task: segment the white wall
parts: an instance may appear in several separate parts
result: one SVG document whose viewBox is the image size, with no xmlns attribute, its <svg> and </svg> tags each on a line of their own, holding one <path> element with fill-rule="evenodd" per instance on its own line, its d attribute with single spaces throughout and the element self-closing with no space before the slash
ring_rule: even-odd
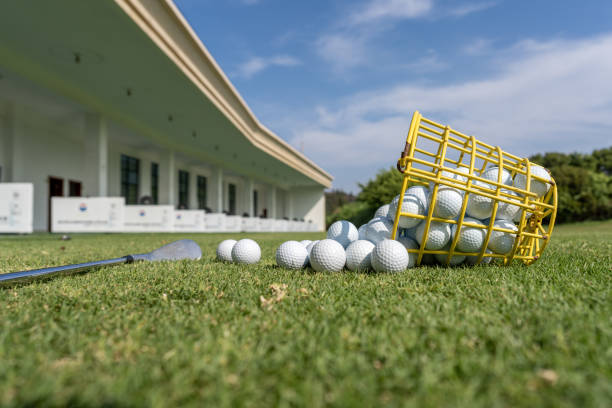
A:
<svg viewBox="0 0 612 408">
<path fill-rule="evenodd" d="M 293 216 L 299 219 L 303 218 L 306 221 L 311 221 L 317 225 L 319 231 L 325 230 L 325 198 L 323 188 L 315 187 L 303 187 L 292 189 L 290 192 L 293 205 Z"/>
</svg>

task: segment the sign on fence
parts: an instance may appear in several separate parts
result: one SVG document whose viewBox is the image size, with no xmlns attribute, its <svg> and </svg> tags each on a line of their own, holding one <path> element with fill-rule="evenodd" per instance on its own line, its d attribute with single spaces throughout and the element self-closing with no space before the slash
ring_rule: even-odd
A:
<svg viewBox="0 0 612 408">
<path fill-rule="evenodd" d="M 204 232 L 205 228 L 204 220 L 205 220 L 205 210 L 174 210 L 174 232 Z"/>
<path fill-rule="evenodd" d="M 51 204 L 51 232 L 122 232 L 124 219 L 124 203 L 125 201 L 123 197 L 94 197 L 90 198 L 76 197 L 52 197 Z"/>
<path fill-rule="evenodd" d="M 174 208 L 172 205 L 125 205 L 124 232 L 173 232 L 174 216 L 173 218 Z"/>
<path fill-rule="evenodd" d="M 32 183 L 0 183 L 0 233 L 31 233 L 33 229 L 33 187 Z"/>
<path fill-rule="evenodd" d="M 226 217 L 224 213 L 207 213 L 205 216 L 205 232 L 223 232 L 225 229 L 225 217 Z"/>
</svg>

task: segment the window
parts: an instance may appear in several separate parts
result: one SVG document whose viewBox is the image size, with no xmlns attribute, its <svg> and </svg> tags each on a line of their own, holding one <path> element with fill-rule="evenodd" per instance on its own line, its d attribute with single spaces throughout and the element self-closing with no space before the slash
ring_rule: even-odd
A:
<svg viewBox="0 0 612 408">
<path fill-rule="evenodd" d="M 159 167 L 158 163 L 152 162 L 151 165 L 151 196 L 153 203 L 154 204 L 158 204 L 159 192 Z"/>
<path fill-rule="evenodd" d="M 80 197 L 81 195 L 82 183 L 77 181 L 74 181 L 70 180 L 69 183 L 69 196 L 72 197 Z"/>
<path fill-rule="evenodd" d="M 236 185 L 230 183 L 228 186 L 228 194 L 229 214 L 231 215 L 235 215 L 236 213 Z"/>
<path fill-rule="evenodd" d="M 139 193 L 139 159 L 125 155 L 121 155 L 121 194 L 126 200 L 126 204 L 137 204 Z"/>
<path fill-rule="evenodd" d="M 189 174 L 187 171 L 179 170 L 178 174 L 179 190 L 178 194 L 179 194 L 179 208 L 186 209 L 188 208 L 189 192 Z"/>
<path fill-rule="evenodd" d="M 203 209 L 207 207 L 207 178 L 203 176 L 198 175 L 197 178 L 197 193 L 198 205 L 198 209 Z"/>
<path fill-rule="evenodd" d="M 252 216 L 257 217 L 258 215 L 258 192 L 257 190 L 253 190 L 253 212 Z"/>
</svg>

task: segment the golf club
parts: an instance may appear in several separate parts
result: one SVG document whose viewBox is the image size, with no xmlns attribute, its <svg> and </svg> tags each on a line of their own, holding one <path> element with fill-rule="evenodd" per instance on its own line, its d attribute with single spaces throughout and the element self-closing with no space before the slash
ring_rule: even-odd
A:
<svg viewBox="0 0 612 408">
<path fill-rule="evenodd" d="M 175 261 L 185 259 L 196 260 L 200 259 L 202 254 L 199 245 L 192 240 L 182 239 L 165 245 L 149 253 L 128 255 L 123 257 L 84 263 L 53 267 L 38 269 L 34 270 L 14 272 L 0 275 L 0 286 L 10 286 L 19 283 L 23 283 L 41 279 L 48 279 L 60 275 L 66 275 L 84 272 L 96 268 L 140 261 L 156 262 L 157 261 Z"/>
</svg>

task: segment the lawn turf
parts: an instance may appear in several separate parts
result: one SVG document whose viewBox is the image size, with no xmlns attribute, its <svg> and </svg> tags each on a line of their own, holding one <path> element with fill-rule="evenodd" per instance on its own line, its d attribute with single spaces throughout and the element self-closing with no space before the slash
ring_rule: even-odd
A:
<svg viewBox="0 0 612 408">
<path fill-rule="evenodd" d="M 0 238 L 0 272 L 87 261 L 149 251 L 171 240 L 188 237 L 202 245 L 203 260 L 152 264 L 132 264 L 0 290 L 0 406 L 46 405 L 109 406 L 374 406 L 379 404 L 418 406 L 611 406 L 612 394 L 612 222 L 558 226 L 542 259 L 532 266 L 453 268 L 417 268 L 401 274 L 322 273 L 287 271 L 274 266 L 275 248 L 286 239 L 318 239 L 324 234 L 232 234 L 73 235 L 70 241 L 60 241 L 56 235 L 10 236 Z M 214 260 L 215 246 L 224 238 L 249 236 L 262 245 L 263 259 L 257 266 L 243 266 L 219 263 Z"/>
</svg>

